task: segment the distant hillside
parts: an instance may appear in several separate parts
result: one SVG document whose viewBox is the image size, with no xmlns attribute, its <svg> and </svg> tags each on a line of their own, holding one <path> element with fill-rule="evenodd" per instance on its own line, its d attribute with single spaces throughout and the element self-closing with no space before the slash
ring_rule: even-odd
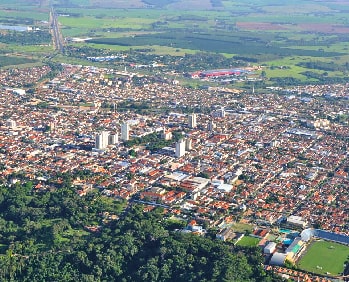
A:
<svg viewBox="0 0 349 282">
<path fill-rule="evenodd" d="M 156 7 L 161 8 L 170 4 L 177 2 L 177 0 L 143 0 L 144 3 L 148 5 Z"/>
</svg>

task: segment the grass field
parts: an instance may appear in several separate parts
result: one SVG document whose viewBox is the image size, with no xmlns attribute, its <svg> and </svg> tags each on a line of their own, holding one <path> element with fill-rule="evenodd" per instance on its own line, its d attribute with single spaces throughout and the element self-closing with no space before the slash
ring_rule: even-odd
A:
<svg viewBox="0 0 349 282">
<path fill-rule="evenodd" d="M 252 246 L 257 246 L 260 240 L 260 239 L 253 237 L 249 236 L 245 236 L 235 245 L 240 246 L 247 246 L 245 247 Z"/>
<path fill-rule="evenodd" d="M 303 270 L 308 271 L 319 274 L 326 274 L 331 273 L 331 275 L 336 276 L 342 273 L 344 269 L 344 265 L 347 260 L 348 262 L 349 254 L 349 247 L 341 244 L 325 241 L 318 241 L 311 244 L 307 251 L 297 264 L 298 267 Z"/>
<path fill-rule="evenodd" d="M 244 233 L 245 231 L 252 232 L 253 228 L 253 226 L 249 224 L 241 223 L 234 223 L 233 227 L 231 227 L 235 230 L 233 231 Z"/>
</svg>

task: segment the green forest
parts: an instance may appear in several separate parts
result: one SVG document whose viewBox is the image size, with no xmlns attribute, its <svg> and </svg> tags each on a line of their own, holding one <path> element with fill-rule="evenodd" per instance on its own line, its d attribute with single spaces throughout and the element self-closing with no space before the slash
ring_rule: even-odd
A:
<svg viewBox="0 0 349 282">
<path fill-rule="evenodd" d="M 281 281 L 263 270 L 260 249 L 235 247 L 208 237 L 201 237 L 175 231 L 184 225 L 165 218 L 163 209 L 156 209 L 150 212 L 143 212 L 143 206 L 134 205 L 102 196 L 98 191 L 93 191 L 82 197 L 76 193 L 76 188 L 66 185 L 54 191 L 33 192 L 33 184 L 29 182 L 22 185 L 16 184 L 11 187 L 1 186 L 0 191 L 0 281 Z"/>
</svg>

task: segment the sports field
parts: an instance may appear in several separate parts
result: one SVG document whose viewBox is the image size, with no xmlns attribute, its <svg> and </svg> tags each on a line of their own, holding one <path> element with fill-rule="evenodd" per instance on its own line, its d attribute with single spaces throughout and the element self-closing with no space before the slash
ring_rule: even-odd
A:
<svg viewBox="0 0 349 282">
<path fill-rule="evenodd" d="M 344 245 L 332 242 L 326 241 L 316 241 L 311 244 L 306 252 L 300 260 L 297 265 L 300 269 L 311 272 L 319 274 L 330 275 L 336 276 L 342 273 L 344 269 L 344 263 L 348 260 L 349 256 L 349 247 Z"/>
<path fill-rule="evenodd" d="M 259 244 L 260 239 L 258 238 L 253 237 L 249 236 L 245 236 L 235 245 L 239 246 L 243 246 L 247 247 L 252 246 L 257 246 L 258 242 Z"/>
</svg>

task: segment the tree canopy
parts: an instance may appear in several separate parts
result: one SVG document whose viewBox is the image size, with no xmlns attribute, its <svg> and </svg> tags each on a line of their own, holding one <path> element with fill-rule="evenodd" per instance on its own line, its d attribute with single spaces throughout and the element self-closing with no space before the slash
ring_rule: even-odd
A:
<svg viewBox="0 0 349 282">
<path fill-rule="evenodd" d="M 93 191 L 81 198 L 72 187 L 63 187 L 56 190 L 39 193 L 32 191 L 32 183 L 9 187 L 0 187 L 0 281 L 7 281 L 207 281 L 275 281 L 279 279 L 264 271 L 260 251 L 256 248 L 240 248 L 212 239 L 184 233 L 173 230 L 174 225 L 164 218 L 164 210 L 159 208 L 147 213 L 143 212 L 143 206 L 131 205 L 125 207 L 124 203 L 104 197 L 97 191 Z M 113 220 L 107 219 L 110 214 L 118 215 Z"/>
</svg>

